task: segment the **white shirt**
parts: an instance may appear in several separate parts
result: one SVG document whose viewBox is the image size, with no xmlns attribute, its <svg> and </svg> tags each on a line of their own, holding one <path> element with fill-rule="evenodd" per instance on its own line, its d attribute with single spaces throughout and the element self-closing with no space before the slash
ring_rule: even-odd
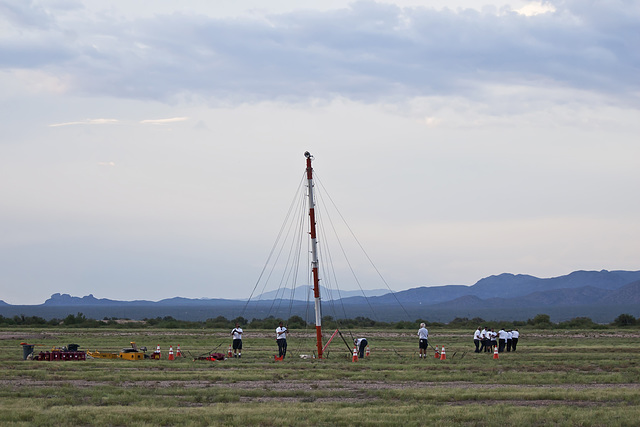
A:
<svg viewBox="0 0 640 427">
<path fill-rule="evenodd" d="M 487 330 L 483 329 L 480 334 L 480 339 L 484 339 L 486 336 L 486 331 Z"/>
<path fill-rule="evenodd" d="M 286 332 L 288 331 L 286 327 L 279 327 L 276 329 L 276 333 L 277 339 L 286 339 Z"/>
<path fill-rule="evenodd" d="M 507 340 L 513 339 L 512 338 L 512 332 L 507 332 Z"/>
<path fill-rule="evenodd" d="M 519 332 L 517 331 L 512 331 L 512 338 L 518 339 L 519 337 Z"/>
<path fill-rule="evenodd" d="M 474 340 L 479 340 L 480 338 L 480 334 L 481 334 L 480 330 L 478 330 L 476 329 L 474 333 Z"/>
<path fill-rule="evenodd" d="M 418 332 L 419 339 L 428 339 L 428 330 L 425 328 L 420 328 Z"/>
<path fill-rule="evenodd" d="M 243 331 L 241 328 L 234 328 L 232 332 L 233 334 L 233 339 L 242 339 L 242 335 Z"/>
<path fill-rule="evenodd" d="M 361 342 L 364 338 L 359 338 L 355 341 L 357 342 L 355 343 L 357 347 L 359 347 Z"/>
<path fill-rule="evenodd" d="M 508 339 L 507 338 L 507 333 L 503 330 L 502 329 L 498 332 L 499 336 L 499 339 L 504 340 Z"/>
</svg>

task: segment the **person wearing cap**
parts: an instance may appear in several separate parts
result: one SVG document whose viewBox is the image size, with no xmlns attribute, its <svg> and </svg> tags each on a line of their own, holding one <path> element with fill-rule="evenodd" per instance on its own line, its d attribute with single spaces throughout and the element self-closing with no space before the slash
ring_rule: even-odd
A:
<svg viewBox="0 0 640 427">
<path fill-rule="evenodd" d="M 357 338 L 359 339 L 354 339 L 354 343 L 357 349 L 359 354 L 359 358 L 364 358 L 366 346 L 368 345 L 368 342 L 366 338 Z"/>
<path fill-rule="evenodd" d="M 419 340 L 419 356 L 420 358 L 427 357 L 428 339 L 428 331 L 426 328 L 426 324 L 421 322 L 420 327 L 420 328 L 418 332 Z"/>
</svg>

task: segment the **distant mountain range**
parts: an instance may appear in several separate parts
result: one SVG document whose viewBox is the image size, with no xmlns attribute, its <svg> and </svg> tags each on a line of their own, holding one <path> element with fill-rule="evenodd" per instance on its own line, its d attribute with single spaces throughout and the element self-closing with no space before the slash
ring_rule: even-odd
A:
<svg viewBox="0 0 640 427">
<path fill-rule="evenodd" d="M 368 317 L 380 321 L 413 320 L 418 319 L 447 322 L 456 317 L 481 318 L 488 320 L 526 320 L 540 313 L 549 314 L 554 322 L 579 317 L 589 317 L 598 322 L 610 322 L 623 312 L 640 317 L 640 271 L 603 271 L 577 271 L 564 276 L 543 279 L 528 275 L 515 275 L 506 273 L 481 279 L 472 286 L 458 285 L 419 287 L 397 292 L 380 290 L 352 291 L 321 290 L 323 301 L 323 314 L 338 318 Z M 230 319 L 241 315 L 248 319 L 272 316 L 284 318 L 294 315 L 306 316 L 309 312 L 309 301 L 313 302 L 313 292 L 307 285 L 294 289 L 284 289 L 264 293 L 249 300 L 171 298 L 155 302 L 142 300 L 122 301 L 96 298 L 92 295 L 78 297 L 57 293 L 40 305 L 23 306 L 13 305 L 0 301 L 0 314 L 4 316 L 21 315 L 37 315 L 47 319 L 81 312 L 92 318 L 115 317 L 137 319 L 169 316 L 184 320 L 201 320 L 222 316 Z"/>
<path fill-rule="evenodd" d="M 264 293 L 252 298 L 257 300 L 288 299 L 292 299 L 298 301 L 306 301 L 314 299 L 313 287 L 309 286 L 299 286 L 292 290 L 291 288 L 284 288 L 280 290 L 272 291 Z M 353 297 L 368 297 L 381 296 L 391 292 L 390 290 L 386 289 L 365 290 L 349 291 L 333 289 L 328 289 L 320 285 L 320 294 L 323 299 L 337 299 Z"/>
</svg>

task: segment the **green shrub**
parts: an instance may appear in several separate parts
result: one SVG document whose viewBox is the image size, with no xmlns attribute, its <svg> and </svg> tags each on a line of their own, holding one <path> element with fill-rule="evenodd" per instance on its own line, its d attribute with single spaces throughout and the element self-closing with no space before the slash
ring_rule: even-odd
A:
<svg viewBox="0 0 640 427">
<path fill-rule="evenodd" d="M 633 315 L 627 314 L 621 314 L 614 320 L 613 325 L 615 326 L 619 326 L 623 327 L 628 326 L 633 326 L 637 324 L 637 320 Z"/>
</svg>

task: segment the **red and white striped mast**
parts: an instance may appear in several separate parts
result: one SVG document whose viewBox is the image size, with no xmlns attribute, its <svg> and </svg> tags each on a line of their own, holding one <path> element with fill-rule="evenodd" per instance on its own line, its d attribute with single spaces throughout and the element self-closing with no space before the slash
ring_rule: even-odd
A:
<svg viewBox="0 0 640 427">
<path fill-rule="evenodd" d="M 318 358 L 322 358 L 323 353 L 321 323 L 321 302 L 319 284 L 317 240 L 316 231 L 315 208 L 313 176 L 312 175 L 313 170 L 311 164 L 313 157 L 307 150 L 304 154 L 306 158 L 306 166 L 308 186 L 309 213 L 310 221 L 310 229 L 312 260 L 312 267 L 313 285 L 315 305 L 315 319 L 317 343 L 317 350 Z"/>
</svg>

